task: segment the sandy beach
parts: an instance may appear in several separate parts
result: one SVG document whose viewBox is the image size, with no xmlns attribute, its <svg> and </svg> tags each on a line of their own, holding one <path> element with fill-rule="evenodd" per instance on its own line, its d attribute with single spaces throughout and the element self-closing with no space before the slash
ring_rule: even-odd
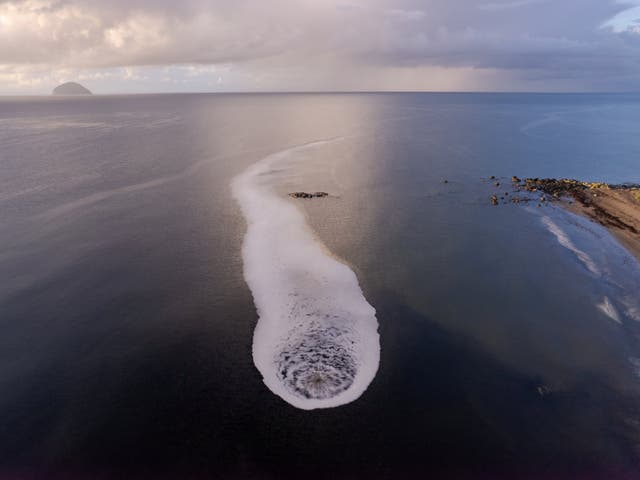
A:
<svg viewBox="0 0 640 480">
<path fill-rule="evenodd" d="M 565 179 L 525 179 L 521 185 L 519 179 L 513 178 L 519 189 L 531 192 L 541 192 L 546 195 L 540 199 L 545 201 L 559 199 L 562 206 L 573 212 L 584 216 L 604 226 L 634 255 L 640 260 L 640 185 L 611 185 L 600 183 L 591 183 Z"/>
</svg>

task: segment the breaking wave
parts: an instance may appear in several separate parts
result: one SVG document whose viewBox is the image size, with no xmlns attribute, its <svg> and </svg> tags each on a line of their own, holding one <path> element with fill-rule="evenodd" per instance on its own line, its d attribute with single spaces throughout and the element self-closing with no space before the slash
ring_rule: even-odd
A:
<svg viewBox="0 0 640 480">
<path fill-rule="evenodd" d="M 301 409 L 331 408 L 352 402 L 361 396 L 375 377 L 379 365 L 380 347 L 375 310 L 365 299 L 355 274 L 350 268 L 330 255 L 308 228 L 304 215 L 292 202 L 279 196 L 274 188 L 299 156 L 335 141 L 330 140 L 311 143 L 285 150 L 262 159 L 232 181 L 232 190 L 248 224 L 242 250 L 245 279 L 252 293 L 259 317 L 253 340 L 253 359 L 268 388 L 291 405 Z"/>
<path fill-rule="evenodd" d="M 597 305 L 598 309 L 611 319 L 620 324 L 622 323 L 620 316 L 617 310 L 608 297 L 604 297 L 603 302 Z"/>
<path fill-rule="evenodd" d="M 599 260 L 597 264 L 593 257 L 577 247 L 562 228 L 548 216 L 544 215 L 541 219 L 548 231 L 553 234 L 561 245 L 573 253 L 580 261 L 600 282 L 607 293 L 602 297 L 602 301 L 596 300 L 595 307 L 616 323 L 623 324 L 623 319 L 629 319 L 640 322 L 640 304 L 637 293 L 638 269 L 639 265 L 629 253 L 604 231 L 602 233 L 590 228 L 590 224 L 572 223 L 573 226 L 577 227 L 598 241 L 601 251 L 594 253 Z M 617 268 L 615 264 L 627 266 L 631 268 Z"/>
<path fill-rule="evenodd" d="M 632 295 L 627 295 L 622 298 L 622 302 L 625 307 L 625 312 L 628 317 L 636 321 L 640 321 L 640 304 L 637 298 Z"/>
<path fill-rule="evenodd" d="M 576 256 L 590 272 L 597 276 L 601 275 L 600 271 L 593 260 L 588 254 L 576 247 L 568 236 L 552 219 L 545 215 L 542 219 L 543 223 L 547 228 L 557 239 L 561 245 L 575 254 Z"/>
</svg>

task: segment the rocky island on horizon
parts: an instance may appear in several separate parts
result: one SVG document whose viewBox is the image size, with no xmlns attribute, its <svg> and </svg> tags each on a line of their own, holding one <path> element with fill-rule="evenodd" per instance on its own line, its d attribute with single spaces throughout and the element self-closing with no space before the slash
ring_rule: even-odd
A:
<svg viewBox="0 0 640 480">
<path fill-rule="evenodd" d="M 92 92 L 85 87 L 75 82 L 67 82 L 60 85 L 53 90 L 52 95 L 92 95 Z"/>
</svg>

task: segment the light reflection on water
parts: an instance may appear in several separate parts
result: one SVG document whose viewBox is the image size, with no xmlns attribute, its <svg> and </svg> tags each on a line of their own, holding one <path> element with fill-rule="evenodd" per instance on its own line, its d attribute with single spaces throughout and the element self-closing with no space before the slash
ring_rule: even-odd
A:
<svg viewBox="0 0 640 480">
<path fill-rule="evenodd" d="M 637 132 L 640 97 L 607 96 L 417 95 L 209 95 L 0 100 L 0 267 L 6 280 L 0 284 L 0 419 L 0 467 L 49 466 L 52 470 L 246 472 L 255 475 L 306 471 L 381 474 L 447 470 L 500 472 L 625 471 L 638 465 L 638 329 L 633 317 L 638 288 L 637 264 L 600 228 L 552 207 L 530 210 L 513 205 L 493 209 L 487 200 L 495 187 L 481 179 L 495 176 L 575 177 L 609 182 L 636 181 L 640 141 Z M 368 301 L 377 308 L 382 347 L 380 369 L 369 389 L 355 403 L 326 412 L 297 412 L 265 389 L 251 359 L 251 342 L 257 314 L 242 275 L 240 247 L 246 226 L 228 187 L 232 178 L 263 156 L 306 142 L 339 136 L 347 140 L 316 151 L 281 187 L 281 191 L 330 191 L 331 198 L 297 203 L 320 240 L 356 273 Z M 567 235 L 575 249 L 588 255 L 602 275 L 595 275 L 541 220 L 546 216 Z"/>
</svg>

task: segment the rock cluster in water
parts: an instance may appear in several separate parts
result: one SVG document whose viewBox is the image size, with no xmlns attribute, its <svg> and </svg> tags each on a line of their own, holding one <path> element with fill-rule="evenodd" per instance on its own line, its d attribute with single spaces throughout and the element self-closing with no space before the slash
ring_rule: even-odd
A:
<svg viewBox="0 0 640 480">
<path fill-rule="evenodd" d="M 289 196 L 293 198 L 301 198 L 305 199 L 318 198 L 323 198 L 328 196 L 329 194 L 325 192 L 316 192 L 312 193 L 302 192 L 292 192 L 294 193 L 289 193 Z"/>
<path fill-rule="evenodd" d="M 609 227 L 613 227 L 636 234 L 640 233 L 639 229 L 631 223 L 625 214 L 622 215 L 613 208 L 602 201 L 603 198 L 609 197 L 608 193 L 616 191 L 621 192 L 630 192 L 633 197 L 640 202 L 640 184 L 628 184 L 614 185 L 601 182 L 586 182 L 573 179 L 529 178 L 522 180 L 516 176 L 512 176 L 512 184 L 515 192 L 521 192 L 525 195 L 511 195 L 507 199 L 512 203 L 518 203 L 537 202 L 539 208 L 551 201 L 566 200 L 588 209 L 588 215 L 603 225 Z M 499 205 L 506 202 L 507 192 L 504 196 L 492 195 L 490 201 L 492 205 Z M 496 182 L 496 186 L 500 185 Z"/>
<path fill-rule="evenodd" d="M 539 191 L 551 195 L 555 198 L 559 198 L 563 196 L 568 197 L 582 196 L 587 190 L 606 189 L 616 188 L 605 183 L 591 182 L 584 182 L 572 179 L 550 179 L 528 178 L 521 182 L 515 182 L 517 188 L 531 192 L 535 192 Z"/>
<path fill-rule="evenodd" d="M 525 203 L 535 201 L 543 204 L 549 200 L 565 198 L 573 200 L 588 206 L 590 202 L 588 192 L 597 195 L 597 190 L 633 189 L 640 188 L 639 185 L 626 184 L 622 185 L 612 185 L 600 182 L 585 182 L 573 179 L 531 178 L 521 179 L 516 176 L 512 176 L 512 185 L 516 192 L 540 193 L 544 194 L 540 197 L 524 196 L 516 196 L 512 195 L 508 200 L 512 203 Z M 509 194 L 507 191 L 503 196 L 493 195 L 490 197 L 491 205 L 499 205 L 501 201 L 505 201 Z M 495 187 L 500 187 L 500 182 L 494 182 Z M 496 176 L 491 176 L 490 179 L 495 180 Z"/>
</svg>

